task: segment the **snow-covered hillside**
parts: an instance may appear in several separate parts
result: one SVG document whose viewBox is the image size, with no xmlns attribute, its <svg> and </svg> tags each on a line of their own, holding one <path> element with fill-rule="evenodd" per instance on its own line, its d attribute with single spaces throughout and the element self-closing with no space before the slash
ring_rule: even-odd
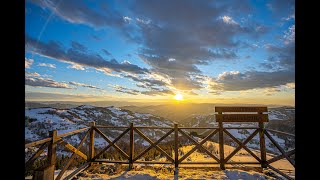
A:
<svg viewBox="0 0 320 180">
<path fill-rule="evenodd" d="M 174 125 L 172 122 L 159 117 L 148 114 L 133 113 L 133 112 L 127 110 L 123 110 L 115 107 L 97 107 L 85 105 L 74 108 L 68 109 L 42 108 L 38 108 L 30 109 L 25 110 L 25 141 L 33 141 L 45 138 L 47 137 L 50 130 L 57 130 L 59 134 L 83 128 L 88 126 L 88 122 L 95 121 L 97 125 L 122 126 L 128 126 L 131 121 L 136 125 L 143 126 L 161 126 L 166 127 Z"/>
<path fill-rule="evenodd" d="M 83 128 L 88 127 L 88 122 L 95 121 L 97 125 L 116 126 L 128 126 L 131 121 L 137 126 L 159 126 L 164 127 L 173 126 L 173 122 L 164 119 L 150 114 L 146 114 L 136 113 L 111 106 L 109 107 L 97 107 L 85 105 L 74 108 L 67 109 L 45 108 L 41 108 L 25 109 L 25 143 L 43 139 L 47 137 L 50 130 L 58 130 L 58 135 L 64 133 Z M 84 133 L 81 133 L 65 138 L 65 141 L 71 144 L 75 145 L 79 143 Z M 164 135 L 165 131 L 159 130 L 142 130 L 147 136 L 157 138 Z M 107 130 L 101 130 L 112 140 L 120 134 L 122 133 L 122 130 L 112 129 Z M 98 147 L 106 146 L 108 143 L 100 136 L 96 135 L 95 144 Z M 144 145 L 150 145 L 141 138 L 136 138 L 135 142 Z M 26 150 L 27 153 L 29 151 L 34 152 L 38 149 L 35 147 Z M 58 150 L 58 154 L 66 154 L 62 151 Z"/>
</svg>

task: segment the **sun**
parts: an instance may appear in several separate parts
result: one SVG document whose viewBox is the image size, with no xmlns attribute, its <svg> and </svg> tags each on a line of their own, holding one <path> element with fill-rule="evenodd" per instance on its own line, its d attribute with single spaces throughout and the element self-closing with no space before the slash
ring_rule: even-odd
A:
<svg viewBox="0 0 320 180">
<path fill-rule="evenodd" d="M 174 98 L 175 100 L 182 101 L 183 99 L 183 98 L 182 94 L 179 93 L 175 95 Z"/>
</svg>

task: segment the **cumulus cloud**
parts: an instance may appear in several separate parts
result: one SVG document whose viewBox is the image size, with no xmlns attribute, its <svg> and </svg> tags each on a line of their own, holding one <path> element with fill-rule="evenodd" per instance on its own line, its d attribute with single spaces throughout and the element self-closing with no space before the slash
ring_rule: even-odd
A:
<svg viewBox="0 0 320 180">
<path fill-rule="evenodd" d="M 91 67 L 108 75 L 128 78 L 136 82 L 138 87 L 148 90 L 141 91 L 120 86 L 113 87 L 116 91 L 133 95 L 142 94 L 148 95 L 173 93 L 167 88 L 183 90 L 190 92 L 204 88 L 207 82 L 211 93 L 219 94 L 223 91 L 239 91 L 258 88 L 271 88 L 281 85 L 294 83 L 294 47 L 295 25 L 291 26 L 283 36 L 285 46 L 266 45 L 265 47 L 269 54 L 267 62 L 260 64 L 263 68 L 269 70 L 259 71 L 254 70 L 243 72 L 232 71 L 222 73 L 216 78 L 196 78 L 202 75 L 200 66 L 210 64 L 216 61 L 231 61 L 239 58 L 238 51 L 244 44 L 253 49 L 262 47 L 256 44 L 248 45 L 239 36 L 243 37 L 256 38 L 268 32 L 269 28 L 257 22 L 239 20 L 239 14 L 249 14 L 252 9 L 248 1 L 228 1 L 212 2 L 187 0 L 181 1 L 161 0 L 163 1 L 140 0 L 125 7 L 129 12 L 130 16 L 121 15 L 108 7 L 101 12 L 98 6 L 98 11 L 95 11 L 81 2 L 68 1 L 57 4 L 57 1 L 50 1 L 30 0 L 28 1 L 50 11 L 61 18 L 71 23 L 84 24 L 95 27 L 114 27 L 129 39 L 141 45 L 138 50 L 137 56 L 152 68 L 142 68 L 127 61 L 119 62 L 114 59 L 105 59 L 99 55 L 91 52 L 83 45 L 75 41 L 71 42 L 71 48 L 64 48 L 58 42 L 38 42 L 26 35 L 26 49 L 31 52 L 71 64 L 68 68 L 83 70 L 87 67 Z M 292 7 L 295 1 L 281 1 L 270 1 L 268 8 L 281 19 L 287 17 L 292 19 Z M 165 81 L 154 78 L 150 78 L 150 74 L 157 74 L 164 77 Z M 111 53 L 105 49 L 101 49 L 104 54 L 112 57 Z M 288 6 L 288 10 L 282 12 Z M 252 56 L 249 60 L 255 60 Z"/>
<path fill-rule="evenodd" d="M 165 87 L 167 85 L 166 82 L 160 80 L 147 78 L 137 77 L 136 77 L 132 75 L 128 74 L 129 75 L 124 75 L 124 77 L 129 78 L 136 82 L 140 83 L 144 85 L 143 87 L 145 88 L 157 86 L 163 86 Z"/>
<path fill-rule="evenodd" d="M 288 84 L 289 83 L 293 83 L 295 80 L 295 72 L 291 70 L 285 70 L 283 71 L 268 72 L 258 71 L 249 71 L 244 73 L 236 72 L 225 72 L 219 75 L 218 78 L 211 80 L 215 82 L 214 83 L 210 84 L 210 89 L 214 90 L 223 91 L 240 91 L 261 88 L 270 88 Z"/>
<path fill-rule="evenodd" d="M 202 73 L 197 67 L 197 65 L 206 65 L 216 60 L 222 60 L 226 61 L 238 58 L 235 50 L 238 46 L 239 42 L 234 40 L 235 35 L 243 35 L 252 36 L 262 33 L 261 29 L 263 26 L 257 23 L 252 26 L 242 25 L 238 23 L 229 16 L 224 13 L 236 14 L 239 7 L 243 8 L 249 2 L 245 1 L 240 3 L 231 3 L 227 1 L 219 3 L 213 2 L 209 4 L 204 1 L 138 1 L 131 9 L 138 17 L 149 23 L 137 23 L 141 37 L 141 43 L 144 45 L 139 52 L 139 57 L 146 63 L 152 67 L 152 71 L 157 73 L 169 75 L 172 80 L 172 85 L 176 88 L 183 90 L 199 89 L 203 87 L 191 78 L 189 73 Z"/>
<path fill-rule="evenodd" d="M 25 68 L 30 68 L 30 67 L 34 62 L 34 60 L 33 59 L 25 58 Z"/>
<path fill-rule="evenodd" d="M 85 66 L 94 68 L 99 69 L 103 69 L 104 71 L 127 72 L 137 74 L 143 74 L 149 71 L 144 68 L 140 68 L 139 66 L 132 64 L 123 63 L 119 63 L 114 58 L 109 61 L 103 59 L 100 55 L 87 52 L 79 51 L 79 47 L 75 48 L 75 47 L 65 50 L 59 43 L 52 41 L 47 43 L 43 42 L 38 42 L 34 39 L 26 35 L 25 43 L 26 41 L 26 50 L 40 55 L 46 57 L 47 57 L 71 64 L 73 65 L 76 64 L 81 66 Z"/>
<path fill-rule="evenodd" d="M 72 89 L 72 88 L 68 86 L 68 84 L 62 82 L 58 82 L 48 78 L 36 77 L 26 77 L 25 80 L 25 85 L 36 87 L 44 87 L 55 88 Z"/>
<path fill-rule="evenodd" d="M 269 55 L 267 63 L 272 64 L 273 67 L 277 67 L 277 69 L 282 70 L 294 71 L 295 67 L 295 44 L 294 42 L 283 46 L 269 45 L 271 44 L 266 45 L 266 48 L 269 53 Z"/>
<path fill-rule="evenodd" d="M 41 77 L 39 76 L 41 75 L 36 72 L 33 73 L 27 72 L 25 74 L 26 77 Z"/>
<path fill-rule="evenodd" d="M 287 83 L 285 86 L 290 89 L 295 89 L 295 83 Z"/>
<path fill-rule="evenodd" d="M 39 63 L 38 66 L 47 67 L 52 68 L 56 68 L 56 65 L 55 64 L 45 63 Z"/>
<path fill-rule="evenodd" d="M 68 68 L 80 70 L 84 70 L 86 69 L 82 66 L 78 64 L 73 63 L 69 63 L 72 64 L 66 68 Z"/>
</svg>

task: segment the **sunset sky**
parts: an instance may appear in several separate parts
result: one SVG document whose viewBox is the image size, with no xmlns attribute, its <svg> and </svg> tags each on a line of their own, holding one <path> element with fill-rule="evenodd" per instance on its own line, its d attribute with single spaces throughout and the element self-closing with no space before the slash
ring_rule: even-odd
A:
<svg viewBox="0 0 320 180">
<path fill-rule="evenodd" d="M 90 0 L 86 1 L 72 0 L 27 0 L 25 6 L 25 84 L 26 100 L 51 101 L 159 101 L 169 102 L 177 101 L 176 94 L 182 95 L 185 102 L 265 104 L 295 105 L 295 9 L 293 0 L 254 1 L 236 0 L 207 1 L 175 0 L 138 0 L 100 1 Z"/>
</svg>

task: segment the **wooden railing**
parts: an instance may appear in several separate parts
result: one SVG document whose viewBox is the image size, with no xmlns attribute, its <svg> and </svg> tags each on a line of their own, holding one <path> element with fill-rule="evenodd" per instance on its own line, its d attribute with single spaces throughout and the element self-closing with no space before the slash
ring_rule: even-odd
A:
<svg viewBox="0 0 320 180">
<path fill-rule="evenodd" d="M 94 162 L 118 163 L 129 164 L 129 169 L 133 169 L 133 164 L 138 164 L 142 163 L 149 164 L 171 164 L 175 166 L 176 170 L 182 164 L 219 164 L 221 169 L 224 170 L 226 164 L 260 164 L 262 168 L 269 168 L 288 179 L 294 179 L 270 164 L 285 158 L 295 167 L 295 160 L 289 157 L 295 154 L 295 149 L 288 151 L 290 152 L 285 152 L 269 133 L 281 133 L 281 134 L 294 137 L 294 135 L 264 128 L 263 123 L 259 123 L 259 127 L 223 127 L 221 117 L 216 119 L 219 123 L 219 127 L 179 127 L 177 123 L 172 127 L 156 127 L 136 126 L 132 123 L 127 127 L 119 127 L 95 125 L 95 121 L 90 124 L 90 128 L 85 128 L 59 135 L 58 136 L 56 130 L 50 132 L 50 137 L 38 141 L 25 144 L 25 148 L 41 145 L 36 152 L 25 164 L 25 169 L 28 170 L 45 149 L 48 148 L 48 153 L 47 157 L 49 170 L 46 175 L 41 175 L 47 179 L 53 179 L 54 167 L 56 160 L 56 151 L 57 145 L 62 145 L 68 150 L 72 152 L 72 154 L 67 161 L 56 178 L 57 180 L 61 179 L 66 171 L 73 161 L 76 156 L 78 156 L 84 159 L 85 163 L 79 167 L 73 172 L 63 179 L 70 179 L 88 167 Z M 195 150 L 201 150 L 207 153 L 212 158 L 213 162 L 184 162 Z M 166 157 L 167 161 L 144 161 L 138 160 L 153 148 L 157 149 L 162 155 Z M 232 157 L 243 148 L 258 161 L 254 162 L 234 162 L 230 161 Z M 203 146 L 205 142 L 217 134 L 219 138 L 219 156 L 216 156 Z M 191 150 L 179 158 L 178 149 L 179 151 L 179 135 L 187 138 L 187 139 L 195 145 Z M 267 137 L 282 154 L 266 161 L 266 152 L 265 137 Z M 134 136 L 135 134 L 140 136 L 150 144 L 148 148 L 136 155 L 134 151 Z M 163 136 L 156 141 L 152 140 L 143 133 L 141 129 L 165 129 L 169 131 L 163 135 Z M 224 134 L 228 135 L 233 140 L 239 145 L 237 148 L 226 157 L 224 157 Z M 99 159 L 99 157 L 112 147 L 122 155 L 125 159 L 125 161 Z M 169 155 L 165 150 L 160 147 L 159 143 L 172 134 L 174 138 L 174 156 Z M 259 132 L 261 159 L 245 145 Z M 255 131 L 242 142 L 235 137 L 228 131 L 230 129 L 250 129 Z M 76 148 L 63 140 L 64 137 L 74 135 L 80 133 L 86 133 Z M 211 132 L 199 142 L 192 137 L 189 132 L 185 131 L 188 130 L 209 130 Z M 95 133 L 99 134 L 108 144 L 108 145 L 98 152 L 95 152 L 94 141 L 95 143 Z M 125 134 L 129 134 L 129 152 L 128 154 L 116 144 Z M 102 129 L 123 129 L 123 132 L 112 141 L 107 135 L 100 130 Z M 87 155 L 79 150 L 89 136 L 89 141 L 88 145 L 89 150 Z"/>
</svg>

